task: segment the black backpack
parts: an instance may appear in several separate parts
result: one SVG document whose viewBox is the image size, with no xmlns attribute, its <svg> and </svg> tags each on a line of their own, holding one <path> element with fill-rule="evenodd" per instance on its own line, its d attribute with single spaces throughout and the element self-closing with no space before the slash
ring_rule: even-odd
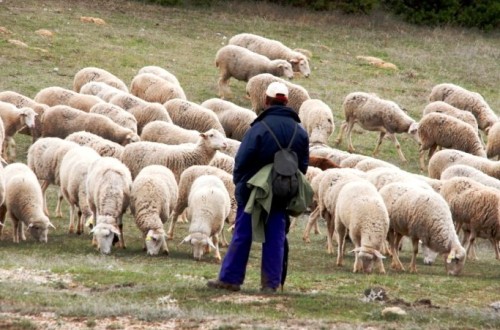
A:
<svg viewBox="0 0 500 330">
<path fill-rule="evenodd" d="M 273 167 L 271 175 L 272 177 L 272 188 L 273 198 L 279 199 L 284 201 L 288 201 L 297 195 L 299 183 L 298 176 L 298 156 L 291 148 L 294 139 L 297 131 L 298 124 L 296 124 L 292 137 L 286 149 L 281 146 L 276 136 L 269 126 L 265 121 L 262 121 L 273 137 L 280 149 L 280 150 L 275 153 Z"/>
</svg>

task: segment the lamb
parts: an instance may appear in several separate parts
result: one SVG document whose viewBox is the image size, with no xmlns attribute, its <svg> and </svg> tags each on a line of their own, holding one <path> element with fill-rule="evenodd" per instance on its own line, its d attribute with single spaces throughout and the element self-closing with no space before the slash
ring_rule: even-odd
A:
<svg viewBox="0 0 500 330">
<path fill-rule="evenodd" d="M 82 94 L 94 95 L 102 99 L 103 101 L 108 102 L 114 95 L 122 93 L 128 94 L 123 91 L 108 84 L 103 82 L 93 81 L 89 81 L 91 82 L 86 83 L 81 87 L 80 92 Z"/>
<path fill-rule="evenodd" d="M 195 103 L 185 100 L 176 98 L 178 99 L 172 99 L 163 104 L 171 118 L 173 123 L 186 129 L 196 130 L 200 132 L 204 132 L 210 129 L 215 129 L 224 134 L 224 130 L 217 116 L 214 112 Z"/>
<path fill-rule="evenodd" d="M 218 67 L 220 76 L 218 82 L 219 92 L 220 98 L 226 98 L 231 95 L 229 85 L 229 81 L 232 77 L 238 80 L 247 82 L 252 77 L 258 74 L 264 73 L 268 73 L 278 77 L 285 77 L 292 80 L 294 74 L 291 64 L 284 59 L 277 59 L 271 60 L 267 57 L 251 51 L 246 48 L 235 45 L 226 45 L 217 51 L 214 64 Z"/>
<path fill-rule="evenodd" d="M 151 165 L 143 168 L 133 182 L 131 190 L 130 207 L 135 220 L 136 225 L 141 232 L 144 244 L 144 250 L 146 250 L 148 255 L 158 255 L 162 250 L 168 255 L 169 252 L 166 240 L 166 235 L 163 226 L 168 220 L 172 212 L 178 197 L 178 187 L 173 172 L 166 167 L 159 165 Z"/>
<path fill-rule="evenodd" d="M 491 126 L 497 122 L 498 122 L 498 118 L 494 111 L 490 107 L 481 95 L 451 83 L 442 83 L 433 87 L 429 97 L 429 101 L 443 101 L 455 107 L 472 113 L 475 117 L 478 123 L 479 129 L 480 129 L 487 133 Z"/>
<path fill-rule="evenodd" d="M 468 165 L 477 169 L 497 179 L 500 179 L 500 163 L 486 158 L 477 156 L 461 151 L 453 149 L 447 149 L 436 152 L 429 161 L 428 168 L 428 174 L 430 178 L 440 179 L 441 173 L 447 168 L 453 165 L 459 164 Z"/>
<path fill-rule="evenodd" d="M 121 159 L 124 150 L 124 146 L 101 137 L 92 133 L 84 131 L 79 131 L 66 136 L 65 140 L 74 142 L 81 146 L 86 146 L 91 148 L 95 150 L 100 156 L 105 157 L 113 157 L 119 159 Z"/>
<path fill-rule="evenodd" d="M 77 217 L 76 226 L 76 233 L 79 235 L 83 233 L 83 227 L 86 222 L 93 221 L 92 213 L 88 204 L 87 197 L 87 188 L 85 184 L 89 169 L 93 162 L 97 160 L 101 157 L 94 149 L 84 146 L 73 148 L 66 152 L 61 162 L 59 172 L 60 191 L 65 200 L 69 203 L 70 207 L 69 227 L 68 232 L 71 234 L 75 232 L 75 217 Z"/>
<path fill-rule="evenodd" d="M 364 129 L 371 131 L 380 131 L 377 145 L 373 152 L 373 156 L 377 155 L 381 144 L 386 134 L 393 142 L 400 157 L 401 161 L 406 162 L 406 158 L 401 150 L 401 147 L 395 135 L 397 133 L 407 133 L 415 139 L 418 127 L 418 123 L 404 112 L 396 103 L 391 101 L 382 99 L 372 94 L 361 92 L 353 92 L 346 96 L 343 103 L 343 108 L 345 116 L 345 120 L 342 124 L 336 140 L 337 146 L 341 141 L 345 131 L 348 141 L 348 149 L 350 153 L 355 151 L 352 143 L 351 136 L 352 128 L 356 122 Z"/>
<path fill-rule="evenodd" d="M 246 86 L 246 91 L 247 95 L 250 99 L 252 105 L 252 109 L 257 115 L 261 113 L 265 107 L 265 92 L 269 84 L 276 81 L 285 84 L 289 91 L 288 104 L 286 105 L 298 113 L 302 103 L 310 98 L 309 94 L 306 89 L 299 85 L 291 83 L 285 80 L 267 73 L 263 73 L 250 78 Z"/>
<path fill-rule="evenodd" d="M 220 263 L 221 259 L 218 241 L 223 228 L 224 222 L 228 216 L 230 211 L 230 196 L 221 179 L 213 175 L 203 175 L 194 180 L 188 199 L 187 217 L 190 222 L 189 233 L 180 243 L 185 243 L 189 242 L 193 248 L 193 255 L 196 260 L 201 260 L 203 254 L 211 248 L 215 250 L 215 257 Z"/>
<path fill-rule="evenodd" d="M 177 181 L 178 181 L 182 172 L 187 168 L 193 165 L 204 165 L 208 164 L 218 150 L 224 149 L 227 145 L 225 135 L 214 129 L 212 129 L 200 134 L 197 144 L 167 145 L 159 143 L 145 141 L 141 142 L 137 142 L 126 146 L 122 156 L 122 162 L 128 166 L 131 171 L 133 177 L 135 178 L 141 169 L 148 165 L 163 165 L 169 168 L 173 171 Z"/>
<path fill-rule="evenodd" d="M 138 72 L 138 74 L 147 73 L 155 74 L 156 75 L 163 79 L 171 82 L 180 86 L 180 84 L 176 76 L 165 69 L 161 67 L 157 66 L 149 65 L 151 66 L 145 66 L 141 68 Z"/>
<path fill-rule="evenodd" d="M 5 187 L 6 193 L 5 198 L 5 202 L 0 211 L 0 223 L 3 225 L 6 213 L 9 215 L 13 223 L 13 242 L 18 244 L 20 240 L 26 240 L 24 233 L 23 226 L 27 227 L 30 234 L 36 241 L 47 243 L 48 239 L 48 227 L 55 228 L 43 211 L 43 198 L 41 189 L 36 176 L 28 166 L 22 163 L 9 164 L 4 170 L 5 178 Z"/>
<path fill-rule="evenodd" d="M 97 244 L 97 248 L 104 254 L 109 254 L 116 235 L 122 248 L 125 248 L 122 217 L 129 205 L 132 180 L 130 172 L 126 166 L 117 159 L 110 157 L 101 157 L 91 165 L 89 169 L 86 182 L 87 196 L 89 206 L 93 214 L 95 221 L 95 225 L 91 231 Z"/>
<path fill-rule="evenodd" d="M 380 189 L 380 193 L 383 198 L 389 214 L 390 224 L 388 239 L 391 246 L 392 258 L 391 268 L 397 270 L 405 270 L 399 258 L 399 248 L 403 236 L 409 236 L 413 246 L 413 253 L 410 265 L 410 272 L 417 272 L 416 261 L 419 239 L 423 245 L 444 256 L 446 268 L 448 275 L 459 275 L 463 268 L 465 262 L 466 252 L 459 240 L 454 226 L 451 213 L 447 203 L 440 194 L 431 189 L 406 182 L 399 182 L 389 184 Z"/>
<path fill-rule="evenodd" d="M 240 141 L 242 140 L 244 135 L 249 128 L 251 124 L 257 117 L 256 113 L 249 109 L 244 108 L 228 101 L 216 98 L 212 98 L 201 103 L 201 106 L 212 110 L 217 116 L 224 130 L 226 137 Z"/>
<path fill-rule="evenodd" d="M 438 146 L 445 148 L 457 149 L 481 157 L 486 157 L 486 153 L 482 143 L 476 131 L 468 124 L 460 120 L 448 115 L 439 113 L 429 113 L 420 120 L 418 130 L 418 138 L 420 142 L 419 154 L 420 168 L 422 172 L 425 170 L 425 153 L 428 149 L 428 157 L 431 158 Z"/>
<path fill-rule="evenodd" d="M 130 87 L 130 93 L 146 101 L 160 103 L 162 104 L 171 99 L 177 98 L 182 99 L 187 99 L 185 94 L 181 86 L 171 82 L 151 73 L 142 73 L 137 75 L 132 79 Z"/>
<path fill-rule="evenodd" d="M 35 124 L 35 117 L 38 115 L 35 111 L 28 107 L 24 107 L 20 109 L 16 108 L 13 104 L 1 101 L 0 102 L 0 117 L 3 123 L 4 131 L 4 139 L 2 145 L 2 157 L 6 162 L 14 161 L 16 157 L 14 136 L 19 130 L 25 126 L 29 128 L 33 128 Z M 13 150 L 9 155 L 9 145 Z"/>
<path fill-rule="evenodd" d="M 494 123 L 490 128 L 488 134 L 487 142 L 486 147 L 486 154 L 488 158 L 492 158 L 497 157 L 497 159 L 500 159 L 500 123 Z"/>
<path fill-rule="evenodd" d="M 278 41 L 252 34 L 246 33 L 234 35 L 228 42 L 231 45 L 237 45 L 248 49 L 254 52 L 265 56 L 271 59 L 284 59 L 291 63 L 293 68 L 293 71 L 302 73 L 305 77 L 309 77 L 311 70 L 310 70 L 308 58 L 303 53 L 291 49 Z"/>
<path fill-rule="evenodd" d="M 103 115 L 109 118 L 114 122 L 125 128 L 129 128 L 132 132 L 137 133 L 137 121 L 135 116 L 119 107 L 115 105 L 108 103 L 100 103 L 95 105 L 91 108 L 89 112 Z"/>
<path fill-rule="evenodd" d="M 99 114 L 83 112 L 64 105 L 59 105 L 51 108 L 43 114 L 42 121 L 42 137 L 55 137 L 64 138 L 73 133 L 79 131 L 87 131 L 122 145 L 126 145 L 140 140 L 139 136 L 131 130 L 123 127 L 117 124 L 107 117 Z"/>
<path fill-rule="evenodd" d="M 103 82 L 111 86 L 123 91 L 127 93 L 129 92 L 127 85 L 120 79 L 111 73 L 103 69 L 94 67 L 87 67 L 80 70 L 75 74 L 73 82 L 73 91 L 80 92 L 81 87 L 85 84 L 92 81 Z"/>
<path fill-rule="evenodd" d="M 467 111 L 462 110 L 455 107 L 445 102 L 441 101 L 434 101 L 426 105 L 423 111 L 424 116 L 430 113 L 436 112 L 448 115 L 456 118 L 472 126 L 477 133 L 479 129 L 477 121 L 473 114 Z"/>
<path fill-rule="evenodd" d="M 324 102 L 318 99 L 310 99 L 303 102 L 299 110 L 299 117 L 304 127 L 308 133 L 310 143 L 317 143 L 328 144 L 328 138 L 333 133 L 335 128 L 334 124 L 334 120 L 331 108 Z"/>
<path fill-rule="evenodd" d="M 96 96 L 85 94 L 81 94 L 68 89 L 63 88 L 55 86 L 51 86 L 43 89 L 38 92 L 33 100 L 39 103 L 45 104 L 51 107 L 58 105 L 65 105 L 85 112 L 89 112 L 92 107 L 97 104 L 103 102 L 103 100 Z"/>
<path fill-rule="evenodd" d="M 353 272 L 360 272 L 371 273 L 374 265 L 378 272 L 384 274 L 385 270 L 382 261 L 384 257 L 381 252 L 389 230 L 389 216 L 383 200 L 376 188 L 369 182 L 365 180 L 357 180 L 346 183 L 338 193 L 335 211 L 335 229 L 337 233 L 338 247 L 337 266 L 342 266 L 345 242 L 345 238 L 348 232 L 351 239 L 355 246 L 355 259 Z"/>
</svg>

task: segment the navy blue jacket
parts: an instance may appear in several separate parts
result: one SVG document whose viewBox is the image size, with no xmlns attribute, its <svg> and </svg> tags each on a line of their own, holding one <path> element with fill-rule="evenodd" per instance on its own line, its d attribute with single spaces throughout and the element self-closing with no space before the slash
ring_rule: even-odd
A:
<svg viewBox="0 0 500 330">
<path fill-rule="evenodd" d="M 250 189 L 246 186 L 246 182 L 264 166 L 273 162 L 275 153 L 280 150 L 271 134 L 261 121 L 265 120 L 278 139 L 283 148 L 287 147 L 292 137 L 295 125 L 300 122 L 298 115 L 293 109 L 285 106 L 271 106 L 260 114 L 254 121 L 249 129 L 244 136 L 235 158 L 235 164 L 233 174 L 233 181 L 235 184 L 235 195 L 238 206 L 244 206 L 246 203 L 250 194 Z M 295 151 L 298 157 L 299 169 L 304 175 L 307 170 L 309 159 L 309 140 L 308 135 L 302 125 L 298 125 L 296 134 L 291 149 Z"/>
</svg>

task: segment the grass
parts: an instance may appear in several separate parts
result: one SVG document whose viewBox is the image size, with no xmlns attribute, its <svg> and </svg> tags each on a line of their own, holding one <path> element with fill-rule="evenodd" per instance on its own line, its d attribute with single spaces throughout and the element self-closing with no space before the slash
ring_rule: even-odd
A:
<svg viewBox="0 0 500 330">
<path fill-rule="evenodd" d="M 419 119 L 433 85 L 443 82 L 452 82 L 481 93 L 495 111 L 499 109 L 498 84 L 500 73 L 500 39 L 497 31 L 485 35 L 473 30 L 416 27 L 402 23 L 384 13 L 377 12 L 369 16 L 345 16 L 338 13 L 320 13 L 280 7 L 260 2 L 245 4 L 234 2 L 208 8 L 164 8 L 137 1 L 44 1 L 27 0 L 0 2 L 0 24 L 11 32 L 0 34 L 0 91 L 12 90 L 33 98 L 40 89 L 51 86 L 71 88 L 73 75 L 84 66 L 98 66 L 113 73 L 128 83 L 143 65 L 160 65 L 176 75 L 190 100 L 198 103 L 217 96 L 217 71 L 213 64 L 216 51 L 233 35 L 242 32 L 252 32 L 280 40 L 291 47 L 306 48 L 313 52 L 311 78 L 297 77 L 294 81 L 307 89 L 312 97 L 321 99 L 333 109 L 337 132 L 342 119 L 341 106 L 344 96 L 353 91 L 373 92 L 404 106 L 413 118 Z M 141 247 L 140 235 L 128 213 L 125 219 L 126 250 L 114 249 L 110 256 L 100 256 L 90 244 L 90 235 L 67 235 L 68 210 L 65 204 L 64 219 L 50 217 L 57 229 L 50 232 L 48 245 L 41 245 L 29 240 L 15 246 L 11 240 L 11 224 L 7 221 L 0 247 L 0 300 L 0 324 L 19 329 L 36 329 L 38 324 L 27 316 L 54 312 L 58 321 L 77 317 L 85 328 L 93 328 L 101 324 L 104 318 L 129 317 L 152 325 L 179 319 L 178 327 L 205 327 L 222 329 L 255 328 L 312 328 L 351 327 L 451 329 L 500 328 L 500 314 L 487 306 L 499 298 L 498 263 L 488 242 L 479 241 L 479 261 L 468 261 L 461 277 L 447 277 L 441 258 L 432 266 L 424 266 L 419 258 L 419 274 L 399 273 L 389 270 L 387 275 L 360 275 L 351 273 L 353 258 L 349 254 L 344 268 L 334 267 L 334 257 L 326 254 L 324 235 L 313 235 L 311 244 L 302 243 L 301 236 L 305 224 L 301 221 L 290 234 L 291 260 L 285 293 L 270 297 L 259 296 L 260 246 L 253 246 L 243 293 L 225 295 L 205 288 L 205 281 L 216 276 L 219 266 L 211 255 L 195 263 L 188 246 L 176 246 L 187 232 L 187 224 L 179 224 L 169 256 L 147 257 Z M 379 157 L 412 172 L 418 172 L 417 144 L 402 134 L 398 137 L 409 163 L 400 165 L 397 154 L 388 141 L 383 143 Z M 375 146 L 377 133 L 360 132 L 352 137 L 358 153 L 370 155 Z M 386 304 L 362 302 L 364 289 L 381 286 L 387 291 L 390 301 Z M 382 70 L 357 60 L 356 55 L 376 56 L 397 65 L 400 70 Z M 245 83 L 232 80 L 233 102 L 246 107 L 251 106 L 244 95 Z M 383 318 L 380 311 L 388 305 L 399 305 L 409 314 L 402 318 Z M 30 138 L 16 134 L 19 161 L 25 162 Z M 100 17 L 107 22 L 103 26 L 80 22 L 80 16 Z M 48 29 L 56 34 L 51 38 L 42 38 L 34 32 L 39 29 Z M 404 245 L 402 260 L 406 266 L 410 259 L 410 246 Z M 51 210 L 55 205 L 56 189 L 51 186 L 49 193 Z M 18 39 L 28 44 L 28 48 L 13 46 L 8 39 Z M 414 303 L 423 298 L 430 299 L 434 308 Z M 107 327 L 117 329 L 127 327 L 115 320 Z M 339 148 L 345 150 L 345 141 Z"/>
</svg>

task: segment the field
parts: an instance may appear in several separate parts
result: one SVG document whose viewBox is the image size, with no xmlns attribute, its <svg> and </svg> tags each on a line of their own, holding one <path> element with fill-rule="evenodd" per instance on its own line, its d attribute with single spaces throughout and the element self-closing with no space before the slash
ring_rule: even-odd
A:
<svg viewBox="0 0 500 330">
<path fill-rule="evenodd" d="M 306 219 L 299 221 L 289 236 L 291 247 L 289 273 L 284 292 L 273 295 L 260 295 L 260 245 L 253 246 L 243 291 L 236 293 L 223 293 L 206 288 L 205 281 L 216 277 L 219 267 L 212 254 L 195 263 L 189 246 L 178 244 L 186 234 L 188 224 L 178 224 L 174 241 L 169 241 L 170 256 L 148 257 L 143 250 L 139 233 L 130 214 L 125 217 L 126 250 L 114 248 L 110 256 L 102 256 L 92 247 L 90 234 L 72 235 L 67 234 L 69 208 L 64 203 L 63 218 L 56 218 L 53 211 L 57 194 L 56 186 L 49 189 L 51 220 L 58 229 L 50 231 L 48 244 L 37 244 L 30 239 L 17 245 L 12 243 L 12 224 L 7 220 L 0 243 L 0 328 L 11 329 L 294 329 L 361 328 L 384 329 L 453 329 L 500 328 L 500 313 L 488 305 L 500 299 L 500 265 L 488 241 L 478 240 L 479 260 L 467 261 L 461 277 L 446 276 L 442 257 L 433 266 L 425 266 L 419 257 L 417 274 L 389 270 L 390 258 L 385 260 L 387 275 L 351 274 L 353 257 L 350 253 L 343 268 L 335 267 L 335 257 L 326 253 L 325 227 L 322 222 L 320 235 L 311 234 L 311 244 L 301 241 Z M 500 36 L 497 30 L 489 34 L 447 27 L 430 28 L 407 25 L 382 12 L 375 12 L 369 16 L 346 16 L 339 13 L 312 12 L 257 2 L 245 3 L 233 2 L 201 8 L 180 7 L 168 8 L 146 4 L 142 1 L 0 0 L 0 91 L 11 90 L 33 98 L 39 90 L 53 85 L 71 89 L 74 74 L 83 67 L 94 66 L 109 70 L 128 84 L 140 68 L 147 65 L 160 65 L 177 76 L 189 100 L 198 103 L 217 96 L 217 70 L 214 64 L 215 53 L 234 33 L 251 32 L 279 40 L 293 48 L 304 48 L 313 52 L 309 79 L 298 76 L 292 81 L 308 89 L 311 97 L 321 99 L 333 109 L 336 129 L 330 141 L 332 145 L 343 118 L 341 106 L 344 97 L 352 91 L 367 91 L 397 102 L 416 120 L 420 119 L 431 88 L 438 83 L 451 82 L 480 93 L 498 114 L 500 107 L 498 84 L 500 80 Z M 390 141 L 384 141 L 378 157 L 418 174 L 418 145 L 403 133 L 398 138 L 409 163 L 402 165 Z M 378 134 L 356 130 L 353 140 L 357 153 L 371 155 Z M 245 82 L 232 80 L 233 102 L 250 108 L 249 100 L 245 98 Z M 378 57 L 397 66 L 399 70 L 381 69 L 358 59 L 358 55 Z M 365 289 L 382 287 L 388 295 L 385 302 L 363 301 Z M 17 134 L 18 161 L 25 162 L 31 138 Z M 380 311 L 389 306 L 402 307 L 407 315 L 383 317 Z M 405 241 L 401 259 L 406 266 L 410 259 L 410 245 Z M 102 18 L 105 25 L 81 22 L 81 16 Z M 35 32 L 41 29 L 52 31 L 54 36 L 42 36 Z M 15 44 L 12 40 L 22 41 L 26 46 Z M 346 151 L 345 142 L 337 147 Z"/>
</svg>

